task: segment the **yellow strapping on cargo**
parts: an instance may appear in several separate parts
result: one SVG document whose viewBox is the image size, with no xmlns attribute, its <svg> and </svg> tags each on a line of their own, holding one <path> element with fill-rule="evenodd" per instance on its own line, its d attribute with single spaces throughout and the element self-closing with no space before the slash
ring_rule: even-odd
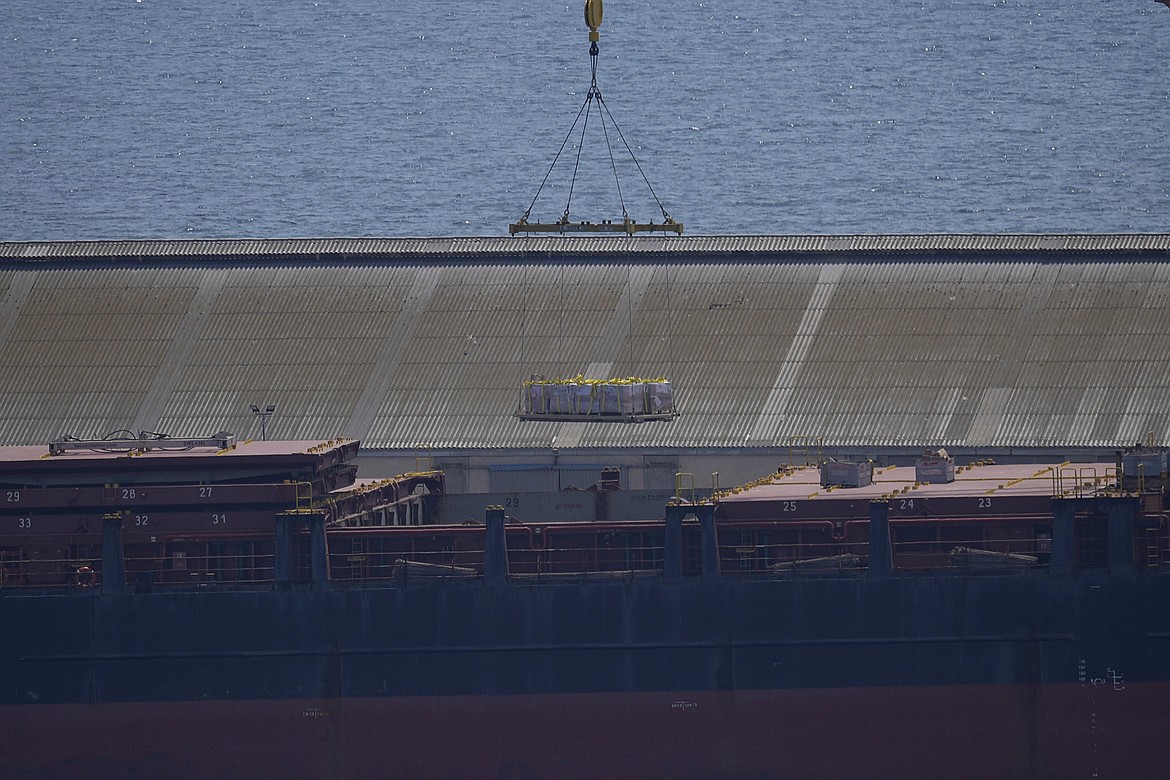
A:
<svg viewBox="0 0 1170 780">
<path fill-rule="evenodd" d="M 573 384 L 578 385 L 597 385 L 647 383 L 670 383 L 665 377 L 654 378 L 628 377 L 604 379 L 586 379 L 582 374 L 574 377 L 555 379 L 530 379 L 523 382 L 524 386 L 541 385 Z"/>
</svg>

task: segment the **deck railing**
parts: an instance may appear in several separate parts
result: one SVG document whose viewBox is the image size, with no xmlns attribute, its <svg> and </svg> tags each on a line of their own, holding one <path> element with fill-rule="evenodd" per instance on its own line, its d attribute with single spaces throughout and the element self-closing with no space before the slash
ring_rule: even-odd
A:
<svg viewBox="0 0 1170 780">
<path fill-rule="evenodd" d="M 1050 515 L 1039 514 L 994 520 L 979 518 L 883 519 L 878 512 L 868 521 L 716 521 L 710 505 L 671 507 L 668 523 L 550 523 L 537 527 L 498 517 L 493 525 L 313 529 L 310 524 L 270 536 L 257 535 L 160 538 L 157 543 L 124 543 L 121 555 L 103 556 L 102 545 L 0 548 L 0 589 L 150 590 L 208 586 L 313 587 L 483 578 L 538 583 L 580 578 L 604 579 L 729 577 L 758 578 L 885 576 L 908 573 L 1055 572 L 1102 569 L 1125 570 L 1160 567 L 1170 563 L 1170 528 L 1164 515 L 1135 515 L 1136 498 L 1091 498 L 1067 499 Z M 888 531 L 888 545 L 871 544 L 870 533 Z M 114 580 L 102 569 L 121 572 Z"/>
</svg>

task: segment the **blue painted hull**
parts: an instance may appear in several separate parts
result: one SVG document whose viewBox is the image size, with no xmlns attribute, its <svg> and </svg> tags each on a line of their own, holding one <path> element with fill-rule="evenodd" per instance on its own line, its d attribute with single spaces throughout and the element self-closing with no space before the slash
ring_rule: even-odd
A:
<svg viewBox="0 0 1170 780">
<path fill-rule="evenodd" d="M 6 764 L 20 777 L 67 777 L 83 766 L 87 777 L 599 777 L 746 778 L 1071 777 L 1097 766 L 1101 776 L 1150 776 L 1168 758 L 1161 737 L 1170 727 L 1170 573 L 1153 570 L 1137 573 L 967 575 L 767 580 L 725 578 L 492 585 L 479 580 L 377 588 L 245 591 L 210 588 L 148 593 L 6 594 L 0 597 L 0 622 L 11 627 L 0 651 L 0 733 L 6 734 Z"/>
</svg>

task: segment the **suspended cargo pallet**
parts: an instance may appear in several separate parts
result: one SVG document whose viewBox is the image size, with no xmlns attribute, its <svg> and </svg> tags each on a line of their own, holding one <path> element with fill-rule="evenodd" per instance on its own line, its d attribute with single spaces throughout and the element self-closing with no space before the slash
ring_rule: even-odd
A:
<svg viewBox="0 0 1170 780">
<path fill-rule="evenodd" d="M 517 417 L 525 421 L 594 422 L 616 422 L 631 423 L 672 420 L 680 415 L 674 406 L 672 384 L 664 379 L 632 379 L 590 380 L 578 377 L 569 380 L 534 379 L 524 382 Z"/>
<path fill-rule="evenodd" d="M 518 410 L 514 415 L 522 421 L 575 422 L 624 423 L 639 423 L 672 420 L 680 416 L 676 411 L 668 414 L 632 414 L 628 415 L 614 414 L 594 414 L 590 415 L 580 414 L 535 413 Z"/>
</svg>

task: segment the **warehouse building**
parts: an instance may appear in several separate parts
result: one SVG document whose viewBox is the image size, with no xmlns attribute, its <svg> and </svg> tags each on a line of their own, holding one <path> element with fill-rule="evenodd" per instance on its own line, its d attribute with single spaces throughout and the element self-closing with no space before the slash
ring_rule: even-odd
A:
<svg viewBox="0 0 1170 780">
<path fill-rule="evenodd" d="M 62 437 L 100 438 L 123 431 L 197 437 L 225 430 L 244 438 L 362 440 L 362 476 L 386 476 L 426 466 L 442 468 L 455 493 L 561 492 L 596 484 L 604 467 L 620 468 L 620 487 L 654 497 L 684 483 L 706 489 L 752 480 L 787 462 L 833 457 L 908 463 L 925 448 L 945 447 L 960 460 L 1108 459 L 1119 446 L 1170 439 L 1170 235 L 937 236 L 560 237 L 0 243 L 0 444 L 47 444 Z M 518 417 L 524 383 L 533 379 L 668 379 L 679 417 L 647 422 L 524 421 Z"/>
</svg>

